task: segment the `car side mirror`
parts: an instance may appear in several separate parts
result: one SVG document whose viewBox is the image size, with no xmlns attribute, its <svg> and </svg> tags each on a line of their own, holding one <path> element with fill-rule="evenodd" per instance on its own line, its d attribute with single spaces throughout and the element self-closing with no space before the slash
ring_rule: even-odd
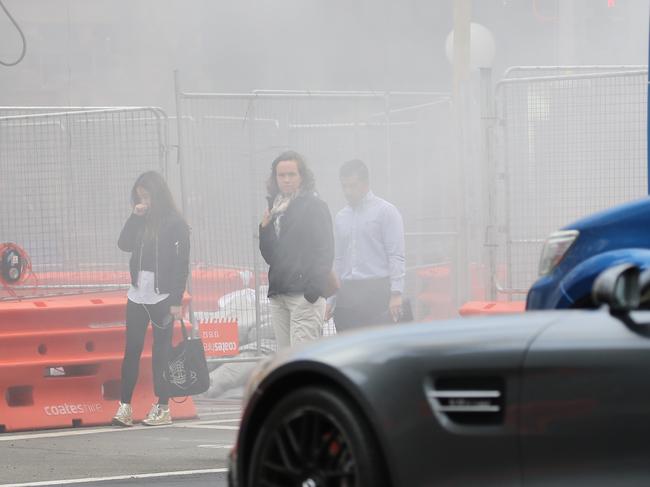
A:
<svg viewBox="0 0 650 487">
<path fill-rule="evenodd" d="M 627 263 L 614 266 L 607 269 L 598 275 L 594 282 L 592 289 L 592 295 L 593 301 L 597 304 L 604 304 L 608 305 L 612 313 L 628 312 L 639 308 L 641 294 L 640 291 L 640 272 L 639 268 L 632 264 Z M 650 275 L 648 278 L 650 282 Z"/>
<path fill-rule="evenodd" d="M 641 273 L 639 277 L 640 299 L 640 308 L 645 309 L 650 309 L 650 269 L 646 269 Z"/>
</svg>

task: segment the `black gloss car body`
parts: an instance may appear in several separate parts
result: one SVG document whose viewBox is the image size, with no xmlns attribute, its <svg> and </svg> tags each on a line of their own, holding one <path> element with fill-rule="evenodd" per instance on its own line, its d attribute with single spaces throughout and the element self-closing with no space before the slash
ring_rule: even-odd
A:
<svg viewBox="0 0 650 487">
<path fill-rule="evenodd" d="M 264 485 L 295 485 L 307 487 L 348 483 L 330 483 L 301 456 L 309 443 L 293 437 L 281 429 L 298 413 L 291 395 L 308 399 L 320 390 L 339 401 L 319 410 L 336 425 L 352 450 L 359 444 L 373 455 L 358 461 L 372 464 L 373 475 L 353 473 L 349 485 L 376 487 L 563 485 L 650 485 L 650 337 L 643 322 L 650 323 L 650 315 L 642 311 L 635 322 L 628 315 L 614 316 L 606 308 L 592 311 L 555 311 L 374 328 L 325 340 L 275 357 L 256 373 L 242 421 L 238 441 L 231 458 L 231 486 L 250 487 L 255 471 L 273 471 L 284 458 L 299 479 L 291 484 L 277 480 Z M 348 408 L 351 422 L 336 414 L 336 407 Z M 257 461 L 265 447 L 277 451 Z M 279 434 L 266 441 L 274 424 Z M 359 432 L 349 426 L 359 424 Z M 276 409 L 286 408 L 279 416 Z"/>
</svg>

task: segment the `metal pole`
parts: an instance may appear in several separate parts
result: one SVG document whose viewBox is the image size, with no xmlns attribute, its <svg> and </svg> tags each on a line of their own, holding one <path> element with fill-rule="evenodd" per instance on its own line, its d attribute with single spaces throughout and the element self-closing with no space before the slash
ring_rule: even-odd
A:
<svg viewBox="0 0 650 487">
<path fill-rule="evenodd" d="M 507 112 L 509 104 L 507 99 L 508 91 L 503 89 L 498 103 L 502 109 L 501 118 L 502 124 L 501 128 L 502 132 L 503 179 L 504 189 L 504 213 L 505 221 L 502 232 L 505 238 L 505 247 L 506 253 L 505 257 L 506 275 L 506 289 L 512 288 L 512 256 L 511 213 L 511 177 L 512 173 L 509 154 L 509 127 L 502 122 L 508 123 L 508 114 Z M 494 280 L 497 291 L 501 291 L 496 274 Z M 499 95 L 499 86 L 495 91 Z M 507 295 L 509 301 L 511 295 Z"/>
<path fill-rule="evenodd" d="M 467 190 L 467 183 L 465 173 L 466 156 L 465 138 L 465 110 L 469 78 L 470 42 L 471 0 L 454 0 L 454 38 L 453 61 L 453 84 L 454 126 L 456 133 L 456 162 L 458 195 L 457 199 L 458 213 L 458 230 L 459 238 L 457 247 L 456 292 L 456 299 L 459 306 L 467 297 L 467 288 L 469 267 L 468 263 L 467 220 L 465 194 Z"/>
<path fill-rule="evenodd" d="M 254 184 L 253 188 L 250 192 L 251 198 L 251 227 L 253 231 L 253 235 L 252 242 L 253 246 L 252 251 L 253 273 L 255 293 L 255 317 L 257 353 L 261 355 L 261 307 L 260 303 L 259 264 L 258 256 L 259 252 L 259 233 L 258 216 L 255 212 L 258 202 L 258 192 L 256 188 L 255 182 L 257 182 L 255 163 L 255 97 L 249 101 L 247 122 L 248 124 L 249 148 L 249 163 L 250 179 Z"/>
<path fill-rule="evenodd" d="M 182 143 L 183 139 L 182 135 L 182 113 L 181 108 L 182 96 L 180 80 L 180 74 L 178 70 L 174 70 L 174 77 L 177 129 L 177 163 L 180 169 L 179 175 L 180 179 L 182 214 L 187 217 L 188 205 L 187 197 L 188 193 L 186 185 L 185 168 L 183 158 Z M 199 332 L 197 323 L 194 316 L 192 302 L 191 300 L 188 308 L 190 320 L 192 327 L 192 335 L 197 337 Z M 192 276 L 190 268 L 190 273 L 187 284 L 188 293 L 192 296 Z"/>
<path fill-rule="evenodd" d="M 496 299 L 495 279 L 496 273 L 496 217 L 496 171 L 493 150 L 492 138 L 494 134 L 495 113 L 492 87 L 491 68 L 480 68 L 481 92 L 481 121 L 483 132 L 484 179 L 487 183 L 486 205 L 487 211 L 485 226 L 485 241 L 484 245 L 487 249 L 488 273 L 484 281 L 488 294 L 488 299 L 492 301 Z"/>
<path fill-rule="evenodd" d="M 391 129 L 390 125 L 391 115 L 391 108 L 390 93 L 386 92 L 384 95 L 385 123 L 386 160 L 387 184 L 387 197 L 389 201 L 393 202 L 392 187 L 392 162 L 391 139 Z"/>
<path fill-rule="evenodd" d="M 152 112 L 156 118 L 157 122 L 158 135 L 159 139 L 159 155 L 161 162 L 163 175 L 167 181 L 169 174 L 168 167 L 169 145 L 168 120 L 167 114 L 162 110 L 154 110 Z"/>
<path fill-rule="evenodd" d="M 453 95 L 455 101 L 459 96 L 462 85 L 469 79 L 470 49 L 471 33 L 470 29 L 471 17 L 471 0 L 454 0 L 454 34 L 453 57 Z"/>
</svg>

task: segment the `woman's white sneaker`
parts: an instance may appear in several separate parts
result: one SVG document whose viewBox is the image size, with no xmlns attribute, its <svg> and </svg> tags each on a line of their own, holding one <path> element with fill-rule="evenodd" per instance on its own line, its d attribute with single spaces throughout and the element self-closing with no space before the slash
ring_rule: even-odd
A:
<svg viewBox="0 0 650 487">
<path fill-rule="evenodd" d="M 143 420 L 142 424 L 149 426 L 153 426 L 168 425 L 172 423 L 169 407 L 161 406 L 158 404 L 154 404 L 151 409 L 147 417 Z"/>
<path fill-rule="evenodd" d="M 112 419 L 112 425 L 128 427 L 133 426 L 132 415 L 132 409 L 130 404 L 120 403 L 116 415 Z"/>
</svg>

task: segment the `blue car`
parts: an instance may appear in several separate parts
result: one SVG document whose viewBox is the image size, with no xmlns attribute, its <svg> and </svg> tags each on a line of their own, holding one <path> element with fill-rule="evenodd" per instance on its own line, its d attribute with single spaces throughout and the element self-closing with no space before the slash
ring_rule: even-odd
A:
<svg viewBox="0 0 650 487">
<path fill-rule="evenodd" d="M 621 263 L 631 263 L 643 270 L 650 267 L 650 197 L 640 200 L 614 207 L 579 220 L 550 235 L 544 245 L 540 261 L 539 278 L 527 293 L 526 310 L 583 308 L 596 307 L 590 294 L 595 277 L 605 269 Z"/>
</svg>

